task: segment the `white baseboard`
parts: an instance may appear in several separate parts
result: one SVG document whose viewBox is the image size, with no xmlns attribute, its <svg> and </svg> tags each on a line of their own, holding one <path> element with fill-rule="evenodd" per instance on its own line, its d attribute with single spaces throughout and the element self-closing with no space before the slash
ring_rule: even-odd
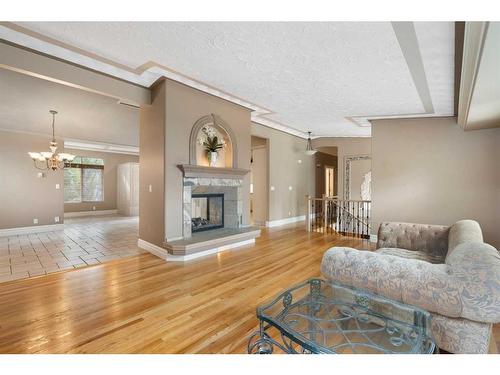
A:
<svg viewBox="0 0 500 375">
<path fill-rule="evenodd" d="M 179 261 L 183 262 L 195 259 L 217 253 L 223 251 L 246 245 L 255 243 L 255 239 L 250 239 L 227 245 L 225 245 L 211 249 L 188 255 L 182 256 L 178 256 L 169 254 L 167 250 L 163 248 L 153 244 L 139 238 L 138 243 L 138 247 L 145 250 L 162 259 L 169 261 Z"/>
<path fill-rule="evenodd" d="M 35 233 L 39 233 L 55 231 L 64 230 L 64 224 L 52 224 L 48 225 L 41 225 L 37 226 L 23 227 L 4 229 L 0 229 L 0 237 L 8 236 L 21 235 Z"/>
<path fill-rule="evenodd" d="M 253 226 L 256 226 L 263 227 L 267 226 L 267 221 L 254 221 L 253 224 Z M 241 227 L 245 227 L 247 226 L 243 226 Z"/>
<path fill-rule="evenodd" d="M 182 256 L 174 255 L 167 253 L 166 260 L 169 261 L 184 262 L 214 254 L 224 251 L 232 249 L 246 245 L 253 244 L 255 243 L 255 238 L 250 239 L 218 247 L 202 251 L 192 254 Z"/>
<path fill-rule="evenodd" d="M 138 239 L 138 247 L 147 251 L 151 253 L 156 256 L 166 260 L 166 258 L 168 254 L 167 250 L 161 247 L 141 239 Z"/>
<path fill-rule="evenodd" d="M 305 215 L 300 215 L 302 216 L 291 217 L 283 219 L 275 220 L 266 222 L 266 227 L 274 227 L 293 223 L 303 221 L 305 221 L 306 217 Z"/>
<path fill-rule="evenodd" d="M 378 241 L 378 236 L 374 234 L 370 234 L 370 242 L 375 243 Z"/>
<path fill-rule="evenodd" d="M 101 210 L 91 211 L 71 212 L 65 212 L 64 215 L 65 218 L 81 217 L 92 216 L 110 215 L 117 214 L 119 210 L 115 209 L 111 209 L 113 210 Z"/>
</svg>

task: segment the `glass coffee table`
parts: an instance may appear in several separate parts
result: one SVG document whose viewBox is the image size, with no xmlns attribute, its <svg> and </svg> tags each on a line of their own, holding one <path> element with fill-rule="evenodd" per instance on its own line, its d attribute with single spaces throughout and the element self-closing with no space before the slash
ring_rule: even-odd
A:
<svg viewBox="0 0 500 375">
<path fill-rule="evenodd" d="M 250 337 L 248 344 L 248 353 L 270 354 L 278 350 L 287 353 L 336 353 L 340 354 L 355 353 L 384 353 L 388 354 L 399 353 L 433 353 L 436 346 L 426 331 L 430 320 L 430 313 L 415 307 L 407 305 L 361 290 L 317 279 L 311 279 L 301 284 L 286 290 L 269 303 L 257 308 L 257 316 L 260 322 L 260 329 Z"/>
</svg>

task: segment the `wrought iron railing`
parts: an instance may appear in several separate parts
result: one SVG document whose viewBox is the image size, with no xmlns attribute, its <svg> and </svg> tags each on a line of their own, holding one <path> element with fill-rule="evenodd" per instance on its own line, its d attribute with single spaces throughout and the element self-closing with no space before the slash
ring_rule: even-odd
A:
<svg viewBox="0 0 500 375">
<path fill-rule="evenodd" d="M 366 238 L 370 238 L 371 206 L 371 201 L 359 200 L 344 200 L 337 197 L 332 197 L 314 198 L 307 196 L 307 203 L 306 226 L 308 231 L 312 231 L 324 233 L 335 233 L 357 237 Z"/>
</svg>

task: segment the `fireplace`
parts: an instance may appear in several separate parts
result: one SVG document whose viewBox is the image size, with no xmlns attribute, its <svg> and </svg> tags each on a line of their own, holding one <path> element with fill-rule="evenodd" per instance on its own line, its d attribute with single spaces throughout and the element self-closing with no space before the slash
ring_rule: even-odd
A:
<svg viewBox="0 0 500 375">
<path fill-rule="evenodd" d="M 191 232 L 197 232 L 221 228 L 224 228 L 224 194 L 214 193 L 206 193 L 202 194 L 192 194 L 191 201 Z"/>
<path fill-rule="evenodd" d="M 193 232 L 218 228 L 231 229 L 242 228 L 244 213 L 244 201 L 243 176 L 249 172 L 246 170 L 208 167 L 188 165 L 180 165 L 179 167 L 183 172 L 183 214 L 182 239 L 190 239 Z M 209 201 L 210 197 L 217 197 L 217 199 Z M 210 212 L 207 210 L 210 203 Z M 204 198 L 199 200 L 196 198 Z"/>
</svg>

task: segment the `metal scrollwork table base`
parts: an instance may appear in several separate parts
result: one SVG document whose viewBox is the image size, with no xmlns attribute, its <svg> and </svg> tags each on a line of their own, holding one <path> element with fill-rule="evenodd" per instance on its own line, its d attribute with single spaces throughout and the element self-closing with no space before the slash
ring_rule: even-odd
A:
<svg viewBox="0 0 500 375">
<path fill-rule="evenodd" d="M 430 313 L 413 306 L 409 306 L 365 291 L 316 279 L 310 279 L 283 292 L 269 303 L 257 308 L 257 316 L 260 322 L 259 330 L 252 334 L 248 343 L 248 353 L 263 354 L 270 354 L 277 351 L 293 354 L 340 353 L 433 353 L 436 345 L 428 335 L 427 329 L 430 319 Z"/>
</svg>

